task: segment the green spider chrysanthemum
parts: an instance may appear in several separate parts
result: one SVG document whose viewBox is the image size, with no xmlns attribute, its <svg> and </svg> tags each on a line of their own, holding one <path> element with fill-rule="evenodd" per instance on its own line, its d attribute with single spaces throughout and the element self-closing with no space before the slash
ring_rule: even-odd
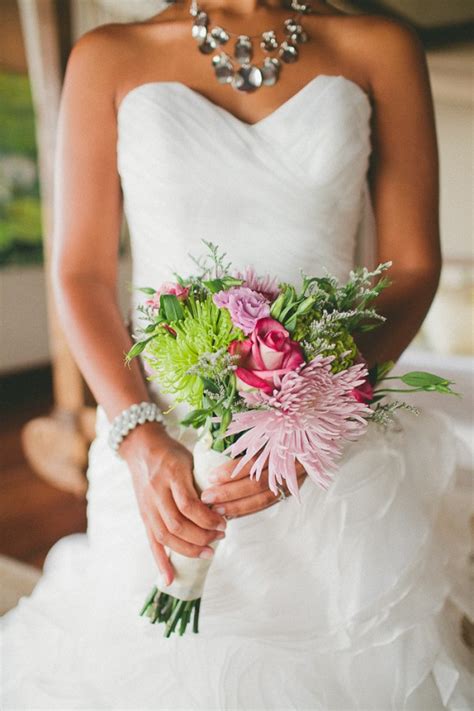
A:
<svg viewBox="0 0 474 711">
<path fill-rule="evenodd" d="M 184 318 L 170 324 L 176 333 L 175 337 L 163 328 L 148 344 L 143 355 L 153 372 L 148 380 L 156 380 L 163 392 L 174 394 L 176 402 L 187 402 L 193 407 L 202 407 L 203 383 L 200 376 L 188 372 L 191 367 L 197 364 L 200 356 L 204 353 L 213 353 L 228 346 L 232 340 L 242 340 L 246 335 L 238 328 L 234 326 L 227 310 L 217 308 L 210 295 L 202 302 L 191 300 L 184 306 Z"/>
</svg>

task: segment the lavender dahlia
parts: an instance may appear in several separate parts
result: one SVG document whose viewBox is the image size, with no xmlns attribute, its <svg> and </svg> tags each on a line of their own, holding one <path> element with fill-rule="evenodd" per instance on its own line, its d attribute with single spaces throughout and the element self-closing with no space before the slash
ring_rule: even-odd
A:
<svg viewBox="0 0 474 711">
<path fill-rule="evenodd" d="M 308 364 L 275 378 L 275 389 L 271 395 L 261 389 L 241 394 L 250 410 L 235 414 L 226 432 L 226 436 L 241 434 L 239 438 L 223 452 L 234 458 L 243 453 L 232 473 L 233 477 L 248 463 L 253 460 L 250 475 L 259 479 L 264 467 L 268 466 L 270 489 L 277 495 L 277 485 L 286 481 L 290 492 L 299 499 L 299 494 L 295 464 L 299 460 L 313 481 L 326 490 L 329 486 L 336 459 L 341 455 L 344 440 L 355 440 L 362 436 L 367 426 L 367 418 L 371 413 L 370 407 L 356 399 L 352 391 L 365 382 L 367 371 L 363 364 L 354 365 L 345 371 L 334 374 L 330 371 L 334 356 L 323 357 L 318 356 Z M 266 409 L 253 409 L 261 406 Z"/>
</svg>

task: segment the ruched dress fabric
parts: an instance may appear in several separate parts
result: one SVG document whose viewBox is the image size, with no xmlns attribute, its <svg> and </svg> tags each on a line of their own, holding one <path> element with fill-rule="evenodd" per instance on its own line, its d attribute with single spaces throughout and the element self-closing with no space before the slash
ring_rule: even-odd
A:
<svg viewBox="0 0 474 711">
<path fill-rule="evenodd" d="M 459 518 L 461 510 L 448 511 L 455 485 L 456 447 L 450 421 L 438 411 L 404 412 L 388 430 L 371 424 L 362 440 L 346 444 L 331 488 L 326 493 L 306 478 L 301 490 L 301 503 L 291 498 L 252 515 L 231 520 L 210 568 L 201 607 L 200 633 L 164 639 L 162 629 L 137 614 L 146 595 L 159 576 L 140 517 L 127 465 L 107 445 L 109 421 L 98 405 L 95 438 L 89 451 L 88 532 L 59 540 L 48 555 L 43 576 L 33 593 L 3 618 L 3 709 L 109 709 L 207 711 L 215 710 L 428 711 L 470 709 L 472 679 L 458 655 L 458 631 L 446 625 L 445 609 L 453 583 L 446 568 L 451 557 L 467 555 L 467 516 L 464 537 L 450 538 L 439 522 L 442 514 Z M 342 76 L 319 75 L 270 115 L 251 126 L 180 82 L 150 82 L 134 88 L 122 100 L 118 113 L 117 161 L 131 236 L 134 286 L 158 286 L 176 271 L 183 275 L 197 271 L 191 257 L 203 253 L 202 238 L 220 245 L 237 270 L 249 265 L 298 285 L 302 273 L 322 275 L 325 269 L 344 280 L 354 264 L 373 263 L 375 226 L 367 180 L 371 142 L 369 97 L 356 83 Z M 167 413 L 169 431 L 191 449 L 196 431 L 180 427 L 179 420 L 189 409 L 183 403 Z M 165 409 L 174 403 L 153 384 L 149 394 Z M 129 299 L 133 323 L 138 323 L 134 308 L 144 296 L 134 291 Z"/>
</svg>

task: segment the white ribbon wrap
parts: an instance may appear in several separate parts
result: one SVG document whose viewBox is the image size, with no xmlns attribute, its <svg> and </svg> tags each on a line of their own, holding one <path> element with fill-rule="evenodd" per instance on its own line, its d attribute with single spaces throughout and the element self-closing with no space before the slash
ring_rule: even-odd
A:
<svg viewBox="0 0 474 711">
<path fill-rule="evenodd" d="M 204 559 L 185 556 L 167 548 L 170 560 L 174 569 L 174 578 L 171 585 L 165 585 L 163 580 L 158 581 L 157 586 L 160 590 L 181 600 L 193 600 L 202 596 L 207 574 L 213 559 Z M 194 477 L 199 495 L 210 483 L 208 477 L 213 469 L 229 461 L 231 457 L 211 449 L 212 440 L 210 434 L 207 434 L 199 438 L 193 447 L 194 469 Z M 209 544 L 215 551 L 221 539 Z"/>
</svg>

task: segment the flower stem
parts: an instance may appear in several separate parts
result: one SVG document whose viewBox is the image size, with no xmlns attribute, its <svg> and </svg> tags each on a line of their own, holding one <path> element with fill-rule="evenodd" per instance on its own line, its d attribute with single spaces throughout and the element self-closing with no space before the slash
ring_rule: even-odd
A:
<svg viewBox="0 0 474 711">
<path fill-rule="evenodd" d="M 193 624 L 192 628 L 194 633 L 198 633 L 198 623 L 200 602 L 200 598 L 192 600 L 181 600 L 161 591 L 155 586 L 148 596 L 140 613 L 141 616 L 146 615 L 152 624 L 159 623 L 165 623 L 165 628 L 164 633 L 165 637 L 169 637 L 174 631 L 178 631 L 181 636 L 186 630 L 192 615 L 194 612 Z"/>
<path fill-rule="evenodd" d="M 374 390 L 374 394 L 378 394 L 388 392 L 395 392 L 399 393 L 412 392 L 419 392 L 425 390 L 422 388 L 400 389 L 390 388 L 383 388 L 375 391 Z"/>
</svg>

